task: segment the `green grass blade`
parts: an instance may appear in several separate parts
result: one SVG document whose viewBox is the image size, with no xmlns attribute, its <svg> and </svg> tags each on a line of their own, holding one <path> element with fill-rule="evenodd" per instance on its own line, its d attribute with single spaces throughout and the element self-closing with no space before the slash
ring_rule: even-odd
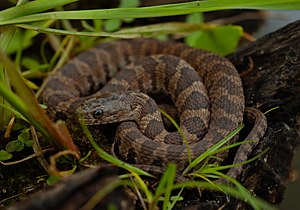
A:
<svg viewBox="0 0 300 210">
<path fill-rule="evenodd" d="M 19 118 L 27 122 L 29 121 L 19 112 L 9 106 L 5 104 L 0 104 L 0 107 L 2 107 L 9 111 L 10 112 L 14 114 Z M 1 93 L 3 90 L 3 89 L 2 88 Z M 4 90 L 4 91 L 8 91 L 6 90 Z"/>
<path fill-rule="evenodd" d="M 173 190 L 181 189 L 183 187 L 188 188 L 186 187 L 195 188 L 202 188 L 215 191 L 219 191 L 224 192 L 229 195 L 233 197 L 237 198 L 253 206 L 252 203 L 254 203 L 255 209 L 266 210 L 274 210 L 278 209 L 257 197 L 252 196 L 248 191 L 241 192 L 239 189 L 234 188 L 234 187 L 222 184 L 217 184 L 217 186 L 211 184 L 203 181 L 188 181 L 184 183 L 173 184 Z M 222 173 L 220 173 L 219 176 L 222 176 Z"/>
<path fill-rule="evenodd" d="M 270 109 L 263 113 L 264 115 L 268 114 L 268 113 L 280 108 L 280 106 L 275 106 L 277 107 L 274 107 Z"/>
<path fill-rule="evenodd" d="M 182 22 L 169 22 L 165 23 L 153 24 L 148 25 L 122 29 L 117 32 L 118 33 L 123 33 L 127 34 L 127 33 L 148 34 L 167 34 L 177 32 L 190 32 L 202 30 L 208 30 L 213 27 L 212 26 L 207 24 L 198 24 Z"/>
<path fill-rule="evenodd" d="M 19 97 L 14 94 L 11 90 L 7 88 L 7 86 L 2 83 L 0 83 L 0 95 L 4 97 L 9 103 L 15 107 L 16 107 L 17 110 L 19 110 L 19 113 L 27 113 L 28 111 L 25 104 L 23 102 Z M 2 107 L 5 107 L 5 105 L 2 105 Z"/>
<path fill-rule="evenodd" d="M 81 20 L 86 19 L 109 19 L 140 18 L 158 17 L 165 16 L 181 15 L 194 13 L 228 9 L 266 9 L 273 10 L 280 9 L 293 10 L 300 9 L 300 4 L 299 0 L 287 0 L 283 3 L 282 0 L 267 0 L 263 1 L 259 0 L 245 0 L 241 1 L 235 0 L 211 0 L 207 1 L 197 1 L 185 3 L 180 3 L 167 5 L 146 7 L 136 8 L 127 8 L 105 9 L 86 10 L 70 11 L 65 11 L 49 12 L 37 14 L 28 15 L 12 18 L 13 16 L 8 20 L 5 18 L 0 21 L 0 25 L 16 24 L 52 19 L 56 20 L 73 19 Z M 4 17 L 7 17 L 5 14 Z M 1 11 L 0 16 L 1 18 Z"/>
<path fill-rule="evenodd" d="M 221 147 L 212 152 L 209 151 L 211 150 L 208 150 L 209 154 L 208 154 L 210 158 L 219 158 L 213 155 L 216 155 L 214 154 L 220 153 L 222 152 L 238 146 L 244 144 L 254 142 L 256 141 L 250 140 L 246 140 L 244 141 L 235 143 L 227 145 L 228 146 Z M 218 167 L 214 164 L 206 164 L 208 163 L 208 159 L 207 158 L 202 160 L 206 160 L 205 161 L 199 169 L 195 172 L 193 173 L 201 173 L 205 167 L 208 168 L 209 168 L 208 166 L 214 167 Z M 225 168 L 230 168 L 230 166 L 229 166 Z M 201 159 L 200 163 L 202 161 Z M 224 167 L 226 166 L 221 166 Z"/>
<path fill-rule="evenodd" d="M 9 27 L 5 27 L 5 29 L 3 33 L 0 32 L 0 49 L 4 51 L 2 52 L 6 52 L 12 39 L 16 30 L 16 27 L 10 26 Z M 4 128 L 7 124 L 9 120 L 12 116 L 11 113 L 6 112 L 3 108 L 0 108 L 0 130 L 3 130 Z M 4 72 L 3 66 L 0 63 L 0 81 L 1 83 L 6 85 L 8 89 L 10 88 L 9 81 Z M 0 104 L 7 104 L 7 100 L 6 102 L 2 95 L 0 95 Z"/>
<path fill-rule="evenodd" d="M 255 198 L 245 187 L 236 180 L 220 172 L 216 171 L 215 172 L 214 174 L 220 177 L 222 177 L 229 180 L 230 182 L 234 184 L 235 187 L 228 186 L 232 188 L 232 190 L 238 192 L 239 196 L 240 197 L 235 197 L 249 204 L 253 209 L 258 210 L 264 210 L 266 209 L 271 210 L 275 210 L 275 206 L 274 208 L 269 204 L 265 201 L 259 198 Z"/>
<path fill-rule="evenodd" d="M 99 32 L 91 31 L 85 32 L 65 30 L 60 29 L 56 29 L 45 27 L 35 25 L 25 24 L 17 24 L 16 26 L 24 29 L 33 30 L 37 32 L 54 34 L 61 35 L 69 35 L 88 36 L 97 37 L 102 36 L 102 37 L 125 38 L 137 38 L 147 36 L 152 36 L 158 34 L 169 34 L 177 32 L 190 32 L 202 30 L 209 30 L 214 27 L 206 24 L 195 24 L 180 22 L 171 22 L 169 23 L 151 24 L 151 25 L 135 27 L 131 28 L 122 29 L 118 31 L 114 32 Z"/>
<path fill-rule="evenodd" d="M 223 139 L 214 145 L 205 152 L 199 156 L 194 160 L 189 165 L 183 172 L 183 175 L 187 173 L 190 170 L 197 165 L 206 158 L 214 154 L 215 154 L 216 150 L 217 150 L 225 144 L 232 138 L 239 133 L 239 131 L 245 126 L 243 125 L 242 125 L 237 128 L 237 129 L 232 132 L 227 136 Z"/>
<path fill-rule="evenodd" d="M 191 163 L 191 158 L 189 145 L 185 135 L 183 133 L 181 129 L 180 128 L 180 127 L 172 117 L 163 110 L 161 109 L 158 110 L 172 123 L 177 130 L 179 134 L 183 140 L 183 142 L 184 142 L 188 152 L 188 157 L 190 165 Z"/>
<path fill-rule="evenodd" d="M 154 197 L 157 198 L 154 200 L 158 201 L 159 197 L 164 194 L 163 203 L 163 210 L 166 210 L 169 204 L 170 196 L 171 198 L 171 193 L 172 189 L 176 174 L 176 165 L 171 163 L 172 164 L 169 164 L 161 179 L 157 188 L 156 189 Z M 153 204 L 156 205 L 156 203 Z"/>
<path fill-rule="evenodd" d="M 83 131 L 89 140 L 91 144 L 98 153 L 100 157 L 109 162 L 119 167 L 129 171 L 129 172 L 139 174 L 137 175 L 142 175 L 146 176 L 153 177 L 152 175 L 138 168 L 124 162 L 114 157 L 106 152 L 100 147 L 97 144 L 92 136 L 92 135 L 86 125 L 85 125 L 81 123 L 81 128 L 82 126 Z"/>
<path fill-rule="evenodd" d="M 202 169 L 201 172 L 201 173 L 205 173 L 206 174 L 211 173 L 215 171 L 218 171 L 230 168 L 234 168 L 233 167 L 242 165 L 247 164 L 251 162 L 252 162 L 257 159 L 263 155 L 268 151 L 269 151 L 269 148 L 265 149 L 264 151 L 252 158 L 243 162 L 229 165 L 219 166 L 207 167 Z"/>
<path fill-rule="evenodd" d="M 166 170 L 161 178 L 159 183 L 156 189 L 155 193 L 155 197 L 158 197 L 163 194 L 163 193 L 165 189 L 166 184 L 169 176 L 172 175 L 173 164 L 169 164 Z"/>
<path fill-rule="evenodd" d="M 152 193 L 148 188 L 146 184 L 137 173 L 133 172 L 131 172 L 131 173 L 135 178 L 138 184 L 140 189 L 143 191 L 146 196 L 147 201 L 150 203 L 154 202 L 153 201 L 153 197 Z"/>
<path fill-rule="evenodd" d="M 173 208 L 175 205 L 179 200 L 183 200 L 183 197 L 182 199 L 181 195 L 184 189 L 184 187 L 182 187 L 176 196 L 173 196 L 171 197 L 172 203 L 171 202 L 167 209 L 169 210 L 173 209 Z"/>
<path fill-rule="evenodd" d="M 2 83 L 0 83 L 0 94 L 19 112 L 33 125 L 48 139 L 52 141 L 55 145 L 61 147 L 63 146 L 77 153 L 77 148 L 74 144 L 66 128 L 61 124 L 53 124 L 42 109 L 34 95 L 31 89 L 26 85 L 15 64 L 6 56 L 4 52 L 0 48 L 0 65 L 2 64 L 18 96 L 10 90 Z"/>
<path fill-rule="evenodd" d="M 169 164 L 168 169 L 167 167 L 168 172 L 167 176 L 168 178 L 166 184 L 164 196 L 163 206 L 163 210 L 165 210 L 167 209 L 169 205 L 169 201 L 171 197 L 171 193 L 173 189 L 173 186 L 176 174 L 176 165 L 174 164 Z"/>
<path fill-rule="evenodd" d="M 99 36 L 105 37 L 122 38 L 126 39 L 131 38 L 137 38 L 141 37 L 140 35 L 136 33 L 137 34 L 130 33 L 132 34 L 126 33 L 121 33 L 97 32 L 83 32 L 64 30 L 60 29 L 56 29 L 38 26 L 36 26 L 25 24 L 18 24 L 17 26 L 24 29 L 28 29 L 43 33 L 55 34 L 60 35 L 69 35 L 88 36 L 100 37 Z"/>
<path fill-rule="evenodd" d="M 2 11 L 0 11 L 0 20 L 2 21 L 7 20 L 13 18 L 24 16 L 41 12 L 61 6 L 74 2 L 79 1 L 77 0 L 35 0 L 37 1 L 28 2 L 18 6 L 9 8 Z"/>
</svg>

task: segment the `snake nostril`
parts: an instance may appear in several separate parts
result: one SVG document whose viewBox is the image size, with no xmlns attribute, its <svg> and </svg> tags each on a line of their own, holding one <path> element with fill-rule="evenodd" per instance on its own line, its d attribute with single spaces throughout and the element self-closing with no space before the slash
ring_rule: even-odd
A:
<svg viewBox="0 0 300 210">
<path fill-rule="evenodd" d="M 103 110 L 101 109 L 96 109 L 93 114 L 93 117 L 96 118 L 100 118 L 103 114 Z"/>
</svg>

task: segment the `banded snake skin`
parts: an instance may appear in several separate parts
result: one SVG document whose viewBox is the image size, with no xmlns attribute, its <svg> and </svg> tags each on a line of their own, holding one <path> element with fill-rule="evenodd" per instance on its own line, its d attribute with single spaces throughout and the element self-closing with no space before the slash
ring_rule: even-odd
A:
<svg viewBox="0 0 300 210">
<path fill-rule="evenodd" d="M 189 156 L 194 159 L 235 130 L 243 121 L 243 113 L 254 125 L 246 140 L 254 140 L 240 146 L 232 163 L 239 163 L 247 160 L 248 156 L 252 149 L 263 136 L 267 127 L 266 117 L 258 110 L 254 108 L 245 108 L 243 90 L 240 77 L 234 66 L 227 60 L 213 53 L 202 50 L 192 48 L 184 44 L 168 41 L 160 41 L 152 39 L 133 39 L 131 40 L 120 40 L 103 43 L 78 55 L 49 77 L 41 96 L 42 102 L 48 106 L 47 112 L 53 120 L 60 119 L 73 118 L 78 112 L 83 114 L 85 123 L 91 125 L 121 122 L 116 131 L 114 148 L 125 161 L 139 165 L 158 166 L 163 168 L 170 162 L 176 163 L 179 170 L 183 170 L 187 166 Z M 178 111 L 180 118 L 180 127 L 188 142 L 190 152 L 178 132 L 168 132 L 164 129 L 160 113 L 156 103 L 145 94 L 162 92 L 171 97 Z M 230 169 L 227 174 L 233 178 L 241 172 L 243 166 L 237 166 Z"/>
</svg>

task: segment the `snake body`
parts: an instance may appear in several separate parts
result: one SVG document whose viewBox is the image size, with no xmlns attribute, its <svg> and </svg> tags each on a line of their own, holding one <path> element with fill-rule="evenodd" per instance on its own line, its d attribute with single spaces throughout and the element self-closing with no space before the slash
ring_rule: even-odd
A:
<svg viewBox="0 0 300 210">
<path fill-rule="evenodd" d="M 48 113 L 54 119 L 70 117 L 79 110 L 84 110 L 87 124 L 110 123 L 104 120 L 102 112 L 106 113 L 99 100 L 110 107 L 109 116 L 117 116 L 120 120 L 126 113 L 121 111 L 128 103 L 132 113 L 129 120 L 133 118 L 139 118 L 138 123 L 130 122 L 121 123 L 117 130 L 116 137 L 116 148 L 124 159 L 132 163 L 161 166 L 165 166 L 170 162 L 175 162 L 180 169 L 184 168 L 187 164 L 189 155 L 193 159 L 224 138 L 242 123 L 245 109 L 244 104 L 244 99 L 241 81 L 238 73 L 232 64 L 224 58 L 209 52 L 192 48 L 180 43 L 159 41 L 150 39 L 138 39 L 105 43 L 80 54 L 50 77 L 41 96 L 43 101 L 48 107 Z M 151 100 L 143 94 L 131 92 L 125 92 L 129 90 L 140 91 L 145 93 L 161 91 L 170 94 L 179 111 L 181 127 L 189 142 L 189 152 L 178 133 L 169 133 L 160 128 L 162 124 L 157 108 L 153 108 Z M 259 140 L 263 136 L 266 129 L 266 119 L 257 109 L 246 109 L 250 120 L 254 121 L 254 127 L 246 139 Z M 249 152 L 255 144 L 241 145 L 234 161 L 236 163 L 246 160 Z M 238 167 L 229 171 L 233 175 L 242 169 Z M 113 103 L 116 109 L 121 108 L 117 114 L 113 115 Z M 143 111 L 132 112 L 139 106 L 143 107 Z M 126 73 L 119 72 L 121 68 L 126 69 Z M 94 112 L 101 106 L 101 113 Z M 118 91 L 113 94 L 109 91 Z M 97 119 L 101 116 L 102 120 Z"/>
<path fill-rule="evenodd" d="M 156 141 L 171 144 L 182 144 L 183 142 L 179 132 L 174 132 L 170 133 L 165 130 L 160 113 L 155 103 L 148 98 L 142 97 L 132 97 L 129 93 L 122 97 L 111 97 L 111 99 L 106 99 L 100 93 L 118 92 L 122 94 L 122 91 L 138 91 L 149 94 L 162 93 L 166 95 L 170 95 L 176 106 L 180 117 L 180 126 L 182 131 L 189 143 L 195 142 L 202 138 L 207 131 L 210 116 L 208 95 L 200 77 L 197 73 L 189 64 L 175 56 L 167 55 L 154 55 L 142 58 L 132 63 L 124 68 L 119 72 L 96 94 L 89 97 L 83 101 L 80 107 L 83 111 L 85 123 L 91 125 L 134 120 L 137 122 L 140 131 L 147 137 Z M 94 117 L 95 110 L 102 111 L 104 116 Z"/>
</svg>

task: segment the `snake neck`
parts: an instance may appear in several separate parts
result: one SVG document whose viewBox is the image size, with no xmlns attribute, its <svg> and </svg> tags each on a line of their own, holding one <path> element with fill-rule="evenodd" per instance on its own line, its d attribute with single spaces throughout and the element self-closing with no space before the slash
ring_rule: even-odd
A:
<svg viewBox="0 0 300 210">
<path fill-rule="evenodd" d="M 127 99 L 130 104 L 132 111 L 132 118 L 131 120 L 136 122 L 139 125 L 144 119 L 144 118 L 158 110 L 158 107 L 156 103 L 152 98 L 145 94 L 140 92 L 133 92 L 129 95 L 131 95 L 131 99 Z"/>
</svg>

